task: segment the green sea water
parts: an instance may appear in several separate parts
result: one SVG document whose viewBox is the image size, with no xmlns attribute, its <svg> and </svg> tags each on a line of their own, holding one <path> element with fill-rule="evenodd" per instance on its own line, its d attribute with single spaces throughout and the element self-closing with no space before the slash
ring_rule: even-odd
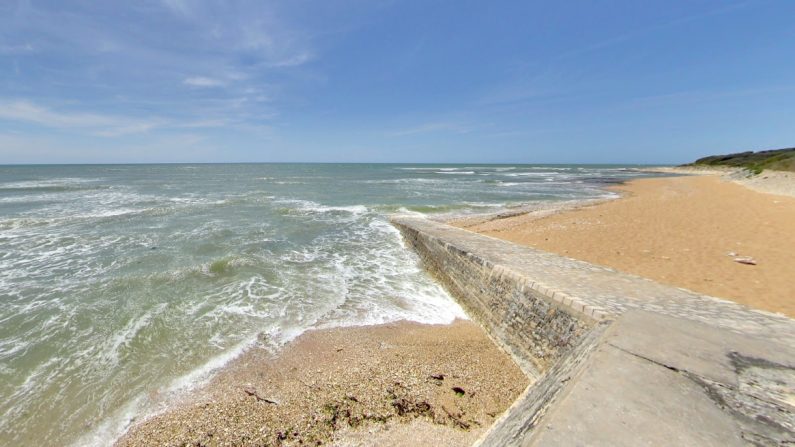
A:
<svg viewBox="0 0 795 447">
<path fill-rule="evenodd" d="M 399 234 L 387 221 L 389 213 L 456 214 L 490 212 L 521 205 L 608 197 L 603 185 L 644 175 L 622 166 L 271 164 L 0 166 L 0 445 L 108 445 L 138 418 L 163 408 L 171 398 L 202 383 L 216 370 L 255 342 L 275 350 L 307 329 L 388 322 L 404 319 L 430 323 L 447 323 L 464 313 L 421 269 L 415 256 L 403 247 Z"/>
</svg>

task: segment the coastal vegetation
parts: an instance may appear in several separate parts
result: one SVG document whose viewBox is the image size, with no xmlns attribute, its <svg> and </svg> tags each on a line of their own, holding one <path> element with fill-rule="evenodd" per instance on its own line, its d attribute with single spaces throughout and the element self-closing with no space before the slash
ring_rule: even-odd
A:
<svg viewBox="0 0 795 447">
<path fill-rule="evenodd" d="M 786 148 L 788 149 L 768 150 L 754 152 L 752 151 L 722 155 L 714 155 L 701 158 L 684 166 L 696 166 L 700 167 L 709 166 L 721 166 L 743 168 L 755 174 L 759 174 L 764 170 L 790 171 L 795 172 L 795 148 Z"/>
</svg>

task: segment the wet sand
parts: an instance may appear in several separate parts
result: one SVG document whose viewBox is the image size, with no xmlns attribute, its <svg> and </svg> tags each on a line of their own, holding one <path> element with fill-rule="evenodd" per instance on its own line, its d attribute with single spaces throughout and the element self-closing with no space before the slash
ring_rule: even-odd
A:
<svg viewBox="0 0 795 447">
<path fill-rule="evenodd" d="M 457 321 L 450 325 L 427 325 L 405 322 L 384 325 L 311 331 L 302 335 L 275 355 L 261 348 L 251 349 L 218 374 L 209 384 L 169 411 L 144 421 L 130 430 L 116 446 L 181 445 L 308 445 L 373 446 L 377 445 L 446 446 L 471 445 L 530 383 L 505 353 L 499 350 L 476 324 L 469 321 Z"/>
<path fill-rule="evenodd" d="M 762 193 L 715 175 L 702 175 L 635 180 L 614 188 L 624 196 L 620 199 L 566 211 L 549 216 L 522 215 L 472 224 L 464 221 L 453 224 L 488 235 L 653 279 L 659 282 L 734 301 L 759 309 L 795 316 L 795 197 Z M 756 266 L 738 263 L 735 258 L 748 256 L 755 260 Z"/>
</svg>

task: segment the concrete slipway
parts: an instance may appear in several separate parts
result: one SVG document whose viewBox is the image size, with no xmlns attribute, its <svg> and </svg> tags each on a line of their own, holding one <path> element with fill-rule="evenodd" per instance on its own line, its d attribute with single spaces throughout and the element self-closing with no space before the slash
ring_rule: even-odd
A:
<svg viewBox="0 0 795 447">
<path fill-rule="evenodd" d="M 420 256 L 426 269 L 439 280 L 500 347 L 507 351 L 534 382 L 479 441 L 482 446 L 631 446 L 684 445 L 702 446 L 766 445 L 795 445 L 795 321 L 782 315 L 749 309 L 739 304 L 664 285 L 643 278 L 506 242 L 422 218 L 397 216 L 392 219 L 409 246 Z"/>
</svg>

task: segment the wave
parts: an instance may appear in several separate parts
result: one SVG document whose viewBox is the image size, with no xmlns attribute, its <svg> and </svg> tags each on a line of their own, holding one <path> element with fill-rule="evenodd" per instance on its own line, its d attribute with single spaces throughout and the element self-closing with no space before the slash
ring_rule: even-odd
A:
<svg viewBox="0 0 795 447">
<path fill-rule="evenodd" d="M 531 172 L 517 172 L 503 173 L 499 175 L 511 177 L 540 177 L 559 176 L 560 174 L 556 172 L 542 171 L 535 171 Z"/>
<path fill-rule="evenodd" d="M 363 214 L 369 212 L 369 207 L 362 205 L 330 206 L 321 204 L 313 201 L 301 199 L 277 199 L 272 202 L 280 204 L 295 205 L 287 209 L 289 210 L 307 214 L 341 213 L 347 213 L 355 215 Z"/>
<path fill-rule="evenodd" d="M 160 303 L 153 311 L 149 311 L 137 318 L 132 319 L 123 329 L 116 333 L 107 340 L 101 356 L 101 360 L 106 366 L 111 367 L 118 365 L 120 353 L 121 349 L 129 345 L 136 336 L 140 333 L 142 329 L 149 325 L 155 316 L 166 308 L 166 303 Z"/>
<path fill-rule="evenodd" d="M 22 181 L 14 182 L 0 183 L 0 193 L 14 193 L 35 192 L 39 193 L 48 192 L 65 192 L 87 190 L 107 189 L 111 187 L 107 185 L 98 185 L 94 183 L 104 180 L 100 178 L 53 178 L 55 179 Z"/>
<path fill-rule="evenodd" d="M 165 387 L 163 391 L 154 396 L 150 393 L 140 393 L 128 401 L 120 408 L 104 419 L 93 429 L 76 440 L 72 445 L 76 447 L 89 446 L 107 446 L 112 445 L 141 418 L 150 417 L 167 410 L 169 406 L 168 402 L 201 386 L 209 381 L 215 373 L 227 365 L 256 343 L 258 337 L 252 337 L 243 341 L 233 348 L 225 351 L 211 358 L 203 364 L 188 373 L 174 379 Z"/>
<path fill-rule="evenodd" d="M 438 171 L 455 170 L 459 168 L 439 167 L 398 167 L 394 169 L 400 170 L 419 171 Z"/>
<path fill-rule="evenodd" d="M 621 176 L 622 172 L 583 171 L 579 174 L 522 166 L 441 166 L 387 169 L 357 166 L 350 174 L 313 166 L 309 169 L 255 166 L 243 175 L 229 167 L 214 178 L 209 165 L 201 176 L 168 175 L 166 167 L 135 177 L 131 172 L 149 167 L 129 167 L 119 176 L 71 185 L 86 188 L 111 184 L 108 188 L 65 194 L 60 192 L 8 193 L 25 199 L 3 207 L 0 222 L 0 282 L 6 306 L 0 309 L 0 326 L 26 329 L 0 340 L 0 378 L 22 392 L 0 395 L 0 426 L 15 426 L 13 436 L 38 436 L 44 446 L 62 438 L 88 445 L 107 445 L 136 419 L 163 408 L 171 393 L 189 392 L 245 350 L 257 345 L 274 351 L 305 331 L 318 328 L 382 323 L 403 319 L 431 323 L 448 323 L 465 314 L 421 268 L 417 256 L 405 249 L 399 233 L 385 218 L 392 212 L 434 215 L 501 212 L 532 200 L 553 202 L 576 197 L 594 198 L 604 193 L 596 182 L 573 184 L 587 178 Z M 20 416 L 34 411 L 64 415 L 59 427 L 43 427 Z M 315 186 L 275 186 L 276 182 L 304 181 Z M 89 435 L 84 434 L 86 420 L 96 421 Z M 20 188 L 19 181 L 0 184 Z M 48 186 L 22 183 L 24 188 Z M 537 176 L 509 176 L 526 172 Z"/>
<path fill-rule="evenodd" d="M 401 178 L 397 179 L 369 180 L 356 181 L 356 183 L 375 184 L 440 184 L 445 183 L 450 181 L 449 179 L 427 178 Z"/>
<path fill-rule="evenodd" d="M 327 232 L 303 247 L 278 254 L 266 255 L 250 262 L 240 262 L 236 256 L 228 256 L 205 262 L 182 273 L 179 282 L 185 282 L 184 274 L 205 274 L 208 281 L 223 281 L 214 291 L 197 298 L 196 302 L 184 310 L 185 318 L 195 325 L 209 324 L 220 327 L 238 327 L 240 321 L 250 320 L 252 331 L 218 353 L 208 358 L 189 371 L 170 381 L 161 393 L 165 395 L 189 392 L 204 384 L 219 370 L 246 350 L 256 345 L 275 351 L 306 331 L 313 329 L 384 323 L 400 320 L 408 320 L 434 324 L 450 323 L 457 318 L 466 318 L 462 309 L 450 299 L 444 290 L 424 273 L 415 254 L 403 249 L 399 232 L 382 217 L 375 213 L 366 213 L 337 231 Z M 81 439 L 84 444 L 109 444 L 133 423 L 136 416 L 161 411 L 164 407 L 144 392 L 103 421 L 92 433 Z M 142 317 L 128 323 L 111 343 L 113 347 L 125 345 L 148 320 Z M 319 206 L 315 203 L 298 202 L 297 204 L 326 212 L 338 207 Z M 227 344 L 222 338 L 211 342 L 223 347 Z M 250 269 L 243 271 L 235 265 L 250 265 Z M 263 276 L 266 271 L 273 271 L 273 277 Z"/>
<path fill-rule="evenodd" d="M 78 185 L 69 186 L 63 185 L 65 186 L 47 186 L 25 187 L 4 187 L 0 186 L 0 193 L 22 193 L 26 192 L 39 193 L 46 193 L 69 192 L 79 191 L 96 190 L 109 189 L 110 186 L 101 185 L 91 186 L 76 186 Z"/>
</svg>

